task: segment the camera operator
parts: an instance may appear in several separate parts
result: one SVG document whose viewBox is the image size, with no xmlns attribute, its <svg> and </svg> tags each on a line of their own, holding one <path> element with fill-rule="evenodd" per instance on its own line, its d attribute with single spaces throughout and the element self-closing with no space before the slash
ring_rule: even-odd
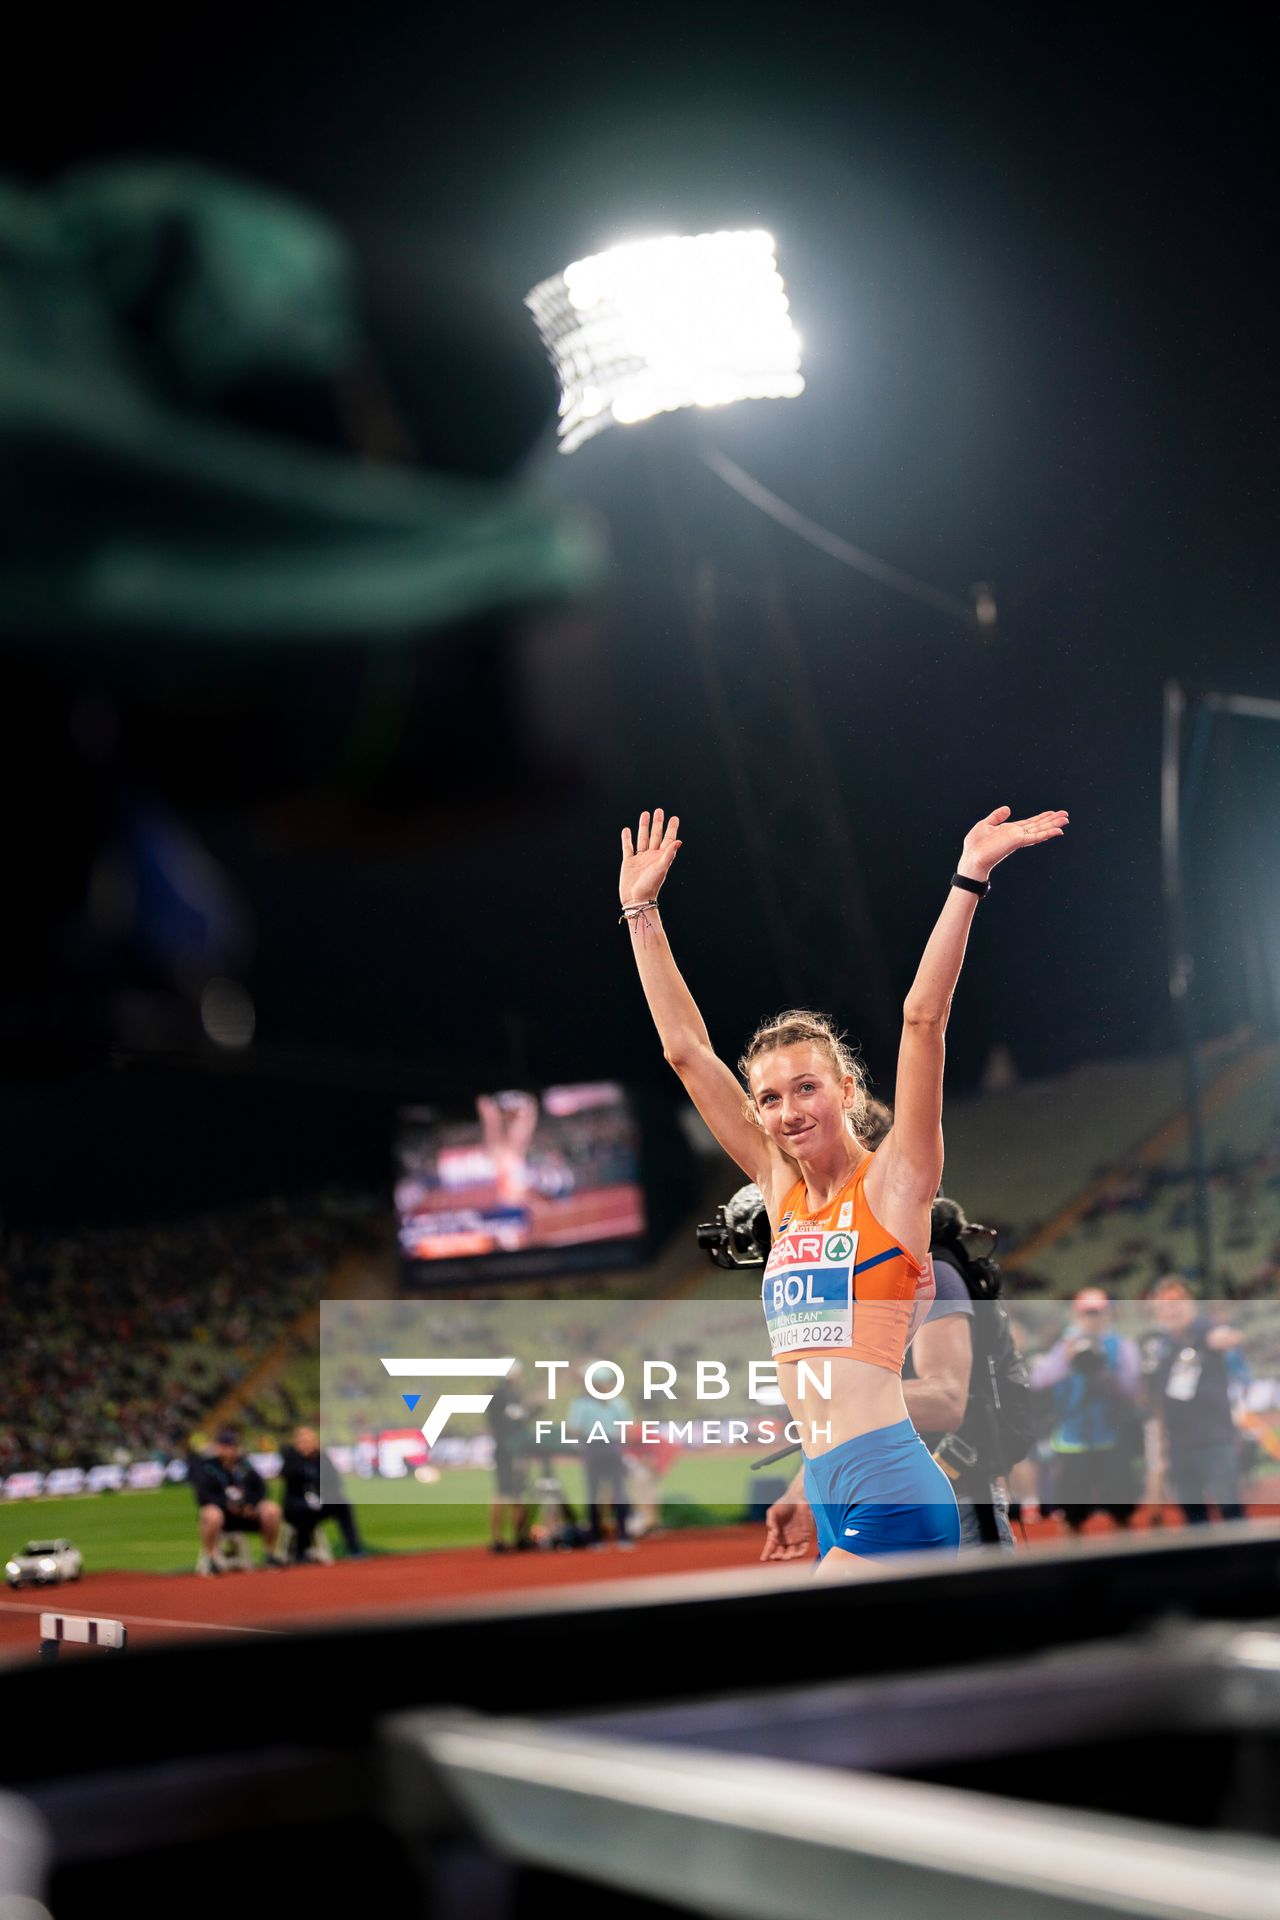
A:
<svg viewBox="0 0 1280 1920">
<path fill-rule="evenodd" d="M 999 1301 L 998 1277 L 988 1254 L 995 1237 L 989 1230 L 971 1226 L 959 1204 L 940 1194 L 932 1207 L 930 1256 L 935 1280 L 935 1303 L 907 1355 L 913 1383 L 904 1369 L 904 1389 L 911 1418 L 939 1464 L 952 1480 L 960 1513 L 962 1546 L 993 1545 L 1015 1551 L 1004 1474 L 1031 1441 L 1028 1380 Z"/>
<path fill-rule="evenodd" d="M 1095 1511 L 1109 1515 L 1121 1528 L 1129 1525 L 1139 1497 L 1143 1450 L 1141 1357 L 1134 1341 L 1113 1331 L 1109 1297 L 1098 1287 L 1087 1287 L 1074 1298 L 1072 1319 L 1060 1341 L 1031 1363 L 1031 1389 L 1051 1395 L 1053 1426 L 1049 1446 L 1052 1468 L 1052 1501 L 1074 1534 Z"/>
</svg>

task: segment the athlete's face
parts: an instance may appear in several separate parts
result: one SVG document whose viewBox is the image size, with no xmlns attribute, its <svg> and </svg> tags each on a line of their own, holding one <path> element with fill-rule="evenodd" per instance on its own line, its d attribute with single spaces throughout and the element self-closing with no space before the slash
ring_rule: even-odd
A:
<svg viewBox="0 0 1280 1920">
<path fill-rule="evenodd" d="M 838 1080 L 827 1055 L 818 1046 L 808 1043 L 780 1048 L 758 1056 L 749 1069 L 748 1077 L 758 1116 L 767 1133 L 788 1153 L 800 1160 L 825 1150 L 846 1130 L 846 1115 L 854 1103 L 854 1083 L 850 1075 Z"/>
</svg>

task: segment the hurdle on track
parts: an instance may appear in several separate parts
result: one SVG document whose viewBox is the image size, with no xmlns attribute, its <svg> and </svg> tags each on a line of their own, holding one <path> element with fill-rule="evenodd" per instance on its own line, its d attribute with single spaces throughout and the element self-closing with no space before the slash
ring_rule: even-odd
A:
<svg viewBox="0 0 1280 1920">
<path fill-rule="evenodd" d="M 113 1650 L 124 1650 L 127 1645 L 127 1630 L 122 1622 L 105 1618 L 42 1611 L 40 1618 L 40 1656 L 42 1663 L 56 1661 L 62 1642 L 78 1643 Z"/>
</svg>

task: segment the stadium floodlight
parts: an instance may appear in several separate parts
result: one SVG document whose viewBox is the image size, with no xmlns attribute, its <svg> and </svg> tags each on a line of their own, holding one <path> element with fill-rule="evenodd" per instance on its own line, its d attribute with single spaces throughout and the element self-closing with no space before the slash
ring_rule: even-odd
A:
<svg viewBox="0 0 1280 1920">
<path fill-rule="evenodd" d="M 730 404 L 743 399 L 796 397 L 803 391 L 799 345 L 770 233 L 756 230 L 658 238 L 621 245 L 577 262 L 535 287 L 525 298 L 557 370 L 561 386 L 559 448 L 567 454 L 611 424 L 634 424 L 663 411 Z"/>
</svg>

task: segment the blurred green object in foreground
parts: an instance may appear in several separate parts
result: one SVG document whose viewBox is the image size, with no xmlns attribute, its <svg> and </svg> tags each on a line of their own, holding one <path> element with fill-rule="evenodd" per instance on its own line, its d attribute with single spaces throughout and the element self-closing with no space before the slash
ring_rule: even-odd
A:
<svg viewBox="0 0 1280 1920">
<path fill-rule="evenodd" d="M 0 631 L 7 636 L 186 636 L 253 641 L 405 634 L 510 605 L 574 593 L 589 583 L 598 565 L 597 545 L 580 521 L 521 486 L 439 478 L 245 425 L 217 408 L 230 394 L 252 390 L 333 392 L 365 367 L 357 267 L 344 241 L 319 216 L 288 201 L 191 164 L 109 164 L 74 174 L 40 194 L 0 185 Z"/>
</svg>

